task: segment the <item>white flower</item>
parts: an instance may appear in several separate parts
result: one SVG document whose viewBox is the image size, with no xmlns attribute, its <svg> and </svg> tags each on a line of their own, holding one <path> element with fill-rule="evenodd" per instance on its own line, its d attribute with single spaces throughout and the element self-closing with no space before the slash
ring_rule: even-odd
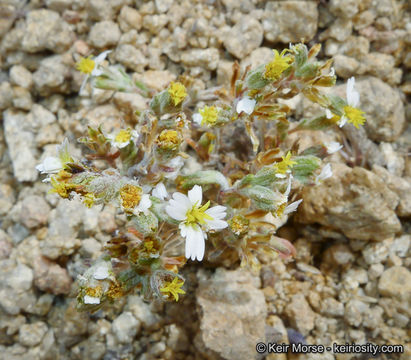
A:
<svg viewBox="0 0 411 360">
<path fill-rule="evenodd" d="M 248 97 L 244 97 L 237 103 L 236 110 L 239 115 L 242 112 L 247 113 L 245 114 L 251 115 L 253 112 L 256 104 L 256 100 L 252 99 Z"/>
<path fill-rule="evenodd" d="M 335 76 L 335 71 L 334 67 L 331 67 L 330 71 L 329 76 Z"/>
<path fill-rule="evenodd" d="M 74 161 L 69 154 L 68 147 L 68 140 L 66 137 L 61 144 L 56 146 L 56 150 L 58 157 L 51 156 L 44 159 L 42 163 L 37 165 L 36 168 L 42 174 L 55 174 L 62 170 L 66 163 Z M 46 182 L 50 181 L 50 177 L 48 177 L 42 181 Z"/>
<path fill-rule="evenodd" d="M 129 129 L 123 130 L 125 129 L 118 131 L 116 135 L 110 134 L 106 136 L 106 137 L 115 148 L 121 149 L 127 146 L 131 141 L 135 141 L 137 140 L 139 135 L 137 131 Z"/>
<path fill-rule="evenodd" d="M 331 177 L 332 175 L 332 171 L 331 164 L 329 163 L 327 163 L 322 169 L 320 174 L 316 176 L 315 181 L 316 184 L 318 184 L 325 180 L 326 179 Z"/>
<path fill-rule="evenodd" d="M 323 144 L 325 145 L 327 149 L 327 153 L 329 154 L 333 154 L 333 153 L 337 152 L 343 148 L 343 147 L 344 146 L 337 142 L 329 142 L 331 143 L 327 143 Z"/>
<path fill-rule="evenodd" d="M 108 54 L 112 52 L 111 50 L 108 50 L 103 52 L 96 57 L 92 60 L 90 58 L 88 59 L 84 59 L 93 65 L 91 71 L 88 68 L 86 72 L 79 67 L 80 71 L 87 74 L 83 81 L 80 89 L 79 94 L 81 94 L 90 76 L 96 77 L 102 75 L 103 71 L 100 67 L 101 63 L 105 60 Z"/>
<path fill-rule="evenodd" d="M 152 204 L 150 197 L 148 194 L 143 194 L 139 203 L 133 210 L 133 212 L 136 216 L 137 215 L 142 212 L 146 215 L 148 211 Z"/>
<path fill-rule="evenodd" d="M 348 79 L 346 89 L 346 97 L 348 106 L 349 106 L 353 108 L 357 108 L 359 104 L 360 100 L 360 96 L 358 92 L 358 91 L 355 90 L 355 79 L 356 78 L 352 77 Z M 347 123 L 348 119 L 345 113 L 338 122 L 339 127 L 342 127 Z"/>
<path fill-rule="evenodd" d="M 100 304 L 100 298 L 96 297 L 88 296 L 90 295 L 85 295 L 83 299 L 84 300 L 84 304 Z"/>
<path fill-rule="evenodd" d="M 204 258 L 206 232 L 212 230 L 220 230 L 225 228 L 229 225 L 223 219 L 226 215 L 226 207 L 218 205 L 208 209 L 210 201 L 201 207 L 202 199 L 202 190 L 201 186 L 196 185 L 188 192 L 188 196 L 178 192 L 175 192 L 172 199 L 170 199 L 166 207 L 166 211 L 169 216 L 174 219 L 180 221 L 179 227 L 182 236 L 186 239 L 185 250 L 185 255 L 187 259 L 196 260 L 200 261 Z"/>
<path fill-rule="evenodd" d="M 36 168 L 42 174 L 53 174 L 57 173 L 61 170 L 63 169 L 63 165 L 60 159 L 56 157 L 46 157 L 41 164 L 37 165 Z"/>
<path fill-rule="evenodd" d="M 161 200 L 163 200 L 168 197 L 168 194 L 165 185 L 161 182 L 156 185 L 156 186 L 152 191 L 152 195 L 157 198 Z"/>
<path fill-rule="evenodd" d="M 299 205 L 299 204 L 304 200 L 300 199 L 286 206 L 284 213 L 285 215 L 290 213 L 296 211 Z"/>
</svg>

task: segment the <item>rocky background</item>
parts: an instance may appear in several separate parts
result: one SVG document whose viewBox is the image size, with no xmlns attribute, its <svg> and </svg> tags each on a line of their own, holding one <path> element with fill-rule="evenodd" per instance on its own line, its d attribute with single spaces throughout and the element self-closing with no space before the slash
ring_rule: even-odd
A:
<svg viewBox="0 0 411 360">
<path fill-rule="evenodd" d="M 66 359 L 254 359 L 256 341 L 294 342 L 305 341 L 310 344 L 352 343 L 403 344 L 407 348 L 405 354 L 379 355 L 381 359 L 410 359 L 411 266 L 411 163 L 408 157 L 411 143 L 411 107 L 407 102 L 411 89 L 411 17 L 405 0 L 333 0 L 303 1 L 223 0 L 31 0 L 0 0 L 0 358 L 5 360 Z M 344 130 L 346 158 L 338 154 L 332 157 L 334 176 L 321 185 L 304 189 L 302 207 L 279 233 L 293 242 L 297 249 L 296 260 L 287 264 L 279 260 L 265 264 L 257 276 L 244 271 L 191 265 L 184 270 L 188 295 L 176 304 L 144 303 L 139 296 L 131 296 L 112 307 L 92 315 L 74 310 L 75 278 L 99 255 L 111 232 L 125 220 L 110 207 L 86 209 L 80 202 L 63 200 L 47 193 L 49 186 L 43 183 L 35 167 L 46 155 L 54 155 L 55 145 L 67 136 L 72 143 L 85 132 L 86 126 L 102 124 L 106 132 L 134 122 L 133 111 L 146 107 L 146 101 L 139 95 L 96 91 L 89 97 L 78 97 L 82 77 L 73 67 L 79 57 L 111 49 L 110 59 L 123 65 L 136 78 L 159 90 L 180 74 L 187 74 L 195 78 L 195 86 L 202 88 L 227 83 L 234 60 L 255 66 L 270 59 L 273 47 L 280 49 L 303 39 L 307 44 L 322 43 L 321 59 L 333 57 L 335 70 L 342 83 L 349 77 L 356 76 L 361 97 L 361 108 L 366 111 L 367 123 L 361 131 Z M 369 359 L 372 355 L 337 355 L 328 352 L 319 355 L 271 354 L 266 359 L 284 360 L 307 359 Z M 297 98 L 290 101 L 296 118 L 319 110 L 306 101 Z M 304 146 L 335 138 L 334 133 L 304 132 L 302 141 Z M 340 84 L 335 91 L 345 92 L 345 86 Z"/>
</svg>

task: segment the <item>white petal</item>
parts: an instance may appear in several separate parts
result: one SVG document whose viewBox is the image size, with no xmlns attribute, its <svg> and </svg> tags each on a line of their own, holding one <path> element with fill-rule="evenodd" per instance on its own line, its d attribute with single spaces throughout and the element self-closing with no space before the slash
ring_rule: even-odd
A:
<svg viewBox="0 0 411 360">
<path fill-rule="evenodd" d="M 192 205 L 198 204 L 196 205 L 201 205 L 202 201 L 202 187 L 198 185 L 196 185 L 189 191 L 188 192 L 188 197 Z"/>
<path fill-rule="evenodd" d="M 131 141 L 126 141 L 128 142 L 114 142 L 113 145 L 119 149 L 125 148 L 130 142 Z"/>
<path fill-rule="evenodd" d="M 203 233 L 201 231 L 201 235 L 198 235 L 198 238 L 196 248 L 196 257 L 198 261 L 202 261 L 204 256 L 205 250 L 205 241 Z"/>
<path fill-rule="evenodd" d="M 353 107 L 357 107 L 359 103 L 359 94 L 355 89 L 355 78 L 353 77 L 352 76 L 349 80 L 348 78 L 346 91 L 347 101 L 348 105 Z"/>
<path fill-rule="evenodd" d="M 342 128 L 347 122 L 347 118 L 344 114 L 344 116 L 342 116 L 340 120 L 338 122 L 339 127 Z"/>
<path fill-rule="evenodd" d="M 146 214 L 149 208 L 151 207 L 152 203 L 148 194 L 143 194 L 141 198 L 140 202 L 133 212 L 134 213 L 138 214 L 138 213 L 142 212 Z"/>
<path fill-rule="evenodd" d="M 290 204 L 285 208 L 284 213 L 284 214 L 288 214 L 292 212 L 296 211 L 299 205 L 303 200 L 304 199 L 300 199 Z"/>
<path fill-rule="evenodd" d="M 92 70 L 91 75 L 95 77 L 97 77 L 103 74 L 104 71 L 99 68 L 97 64 L 96 64 L 95 68 Z"/>
<path fill-rule="evenodd" d="M 248 97 L 244 97 L 237 103 L 236 110 L 239 115 L 242 111 L 243 112 L 249 115 L 253 113 L 256 104 L 256 100 L 252 99 Z"/>
<path fill-rule="evenodd" d="M 112 50 L 108 50 L 104 51 L 95 58 L 94 60 L 96 64 L 99 64 L 105 60 L 108 54 L 112 52 Z"/>
<path fill-rule="evenodd" d="M 36 169 L 42 173 L 55 173 L 59 172 L 62 168 L 63 167 L 61 162 L 59 158 L 53 157 L 46 157 L 43 162 L 43 163 L 36 166 Z"/>
<path fill-rule="evenodd" d="M 100 298 L 96 297 L 88 296 L 90 295 L 85 295 L 83 300 L 84 300 L 85 305 L 86 304 L 100 304 Z"/>
<path fill-rule="evenodd" d="M 195 123 L 199 125 L 201 125 L 203 118 L 201 114 L 199 113 L 195 113 L 192 118 Z"/>
<path fill-rule="evenodd" d="M 168 197 L 168 194 L 165 185 L 161 182 L 162 183 L 158 183 L 154 189 L 153 188 L 152 195 L 155 197 L 161 200 L 163 200 Z"/>
<path fill-rule="evenodd" d="M 218 220 L 210 220 L 206 221 L 207 228 L 211 230 L 220 230 L 225 228 L 229 225 L 228 224 L 226 221 L 217 219 Z"/>
<path fill-rule="evenodd" d="M 335 71 L 334 67 L 331 67 L 330 71 L 329 76 L 335 76 Z"/>
<path fill-rule="evenodd" d="M 192 204 L 188 197 L 182 193 L 176 192 L 174 193 L 173 194 L 173 201 L 175 201 L 178 203 L 175 205 L 178 205 L 187 209 L 191 208 Z"/>
<path fill-rule="evenodd" d="M 328 178 L 332 176 L 332 171 L 331 164 L 329 163 L 327 163 L 322 169 L 320 174 L 316 177 L 315 181 L 317 184 Z"/>
<path fill-rule="evenodd" d="M 284 194 L 286 196 L 288 196 L 291 190 L 291 188 L 292 178 L 294 177 L 290 176 L 288 180 L 288 182 L 286 190 Z"/>
<path fill-rule="evenodd" d="M 89 74 L 87 74 L 82 83 L 79 91 L 79 95 L 81 95 L 82 94 L 86 84 L 89 78 Z"/>
<path fill-rule="evenodd" d="M 328 143 L 325 143 L 325 145 L 327 149 L 328 154 L 332 154 L 336 152 L 337 152 L 343 148 L 343 147 L 344 146 L 337 142 L 332 142 Z"/>
<path fill-rule="evenodd" d="M 223 219 L 226 215 L 226 207 L 218 205 L 216 206 L 215 206 L 206 210 L 205 213 L 213 218 L 213 220 L 218 219 Z"/>
<path fill-rule="evenodd" d="M 106 263 L 102 263 L 96 268 L 93 274 L 94 279 L 98 280 L 102 280 L 107 278 L 108 276 L 109 278 L 109 271 L 108 266 Z"/>
</svg>

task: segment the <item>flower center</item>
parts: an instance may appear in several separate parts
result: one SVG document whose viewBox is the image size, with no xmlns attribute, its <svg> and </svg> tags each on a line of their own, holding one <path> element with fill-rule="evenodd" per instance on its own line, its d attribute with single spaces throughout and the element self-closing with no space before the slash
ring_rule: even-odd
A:
<svg viewBox="0 0 411 360">
<path fill-rule="evenodd" d="M 236 235 L 241 235 L 247 232 L 249 227 L 249 220 L 243 216 L 241 215 L 236 215 L 228 222 L 231 229 Z"/>
<path fill-rule="evenodd" d="M 122 201 L 122 205 L 125 210 L 133 210 L 140 202 L 143 190 L 138 186 L 127 184 L 120 189 L 120 196 Z"/>
<path fill-rule="evenodd" d="M 282 161 L 278 163 L 275 164 L 276 169 L 279 174 L 285 174 L 289 168 L 292 168 L 297 162 L 291 160 L 291 153 L 289 152 L 288 151 L 287 155 L 282 157 Z"/>
<path fill-rule="evenodd" d="M 366 121 L 364 115 L 363 117 L 364 112 L 357 108 L 346 105 L 343 110 L 347 118 L 348 118 L 348 122 L 352 123 L 356 128 L 359 128 L 359 125 L 363 125 Z"/>
<path fill-rule="evenodd" d="M 170 96 L 173 101 L 175 106 L 179 105 L 185 98 L 187 95 L 186 89 L 184 85 L 179 82 L 175 82 L 177 83 L 172 82 L 168 90 L 168 92 Z"/>
<path fill-rule="evenodd" d="M 116 135 L 115 140 L 115 142 L 120 143 L 124 143 L 129 142 L 131 138 L 131 134 L 130 130 L 122 130 Z"/>
<path fill-rule="evenodd" d="M 287 70 L 290 65 L 290 63 L 293 60 L 291 56 L 283 56 L 284 54 L 284 50 L 280 55 L 277 50 L 274 50 L 274 58 L 271 62 L 266 65 L 264 74 L 264 78 L 274 81 L 276 81 L 285 70 Z"/>
<path fill-rule="evenodd" d="M 206 220 L 213 220 L 213 218 L 209 215 L 204 212 L 208 209 L 210 205 L 210 201 L 209 201 L 201 207 L 198 207 L 197 203 L 190 209 L 187 211 L 186 216 L 186 224 L 190 225 L 199 224 L 205 224 Z"/>
<path fill-rule="evenodd" d="M 201 125 L 207 124 L 208 125 L 215 125 L 217 121 L 218 117 L 218 109 L 214 106 L 204 106 L 204 108 L 198 111 L 202 115 L 202 118 Z"/>
<path fill-rule="evenodd" d="M 80 72 L 87 74 L 91 74 L 95 67 L 95 61 L 91 59 L 91 56 L 90 56 L 86 58 L 82 58 L 77 62 L 76 67 Z"/>
<path fill-rule="evenodd" d="M 173 130 L 163 130 L 158 137 L 156 142 L 159 147 L 164 150 L 176 150 L 178 149 L 180 144 L 181 144 L 181 139 L 177 131 Z"/>
</svg>

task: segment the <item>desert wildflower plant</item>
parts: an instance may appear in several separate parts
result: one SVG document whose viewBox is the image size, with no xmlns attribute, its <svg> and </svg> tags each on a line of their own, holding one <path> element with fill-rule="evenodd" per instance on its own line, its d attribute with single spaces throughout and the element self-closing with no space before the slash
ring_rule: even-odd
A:
<svg viewBox="0 0 411 360">
<path fill-rule="evenodd" d="M 342 146 L 337 142 L 318 144 L 303 151 L 295 144 L 288 149 L 286 140 L 288 135 L 303 130 L 320 130 L 345 126 L 362 126 L 366 120 L 360 108 L 354 78 L 348 79 L 346 99 L 326 93 L 321 88 L 334 86 L 336 82 L 331 60 L 322 63 L 315 59 L 320 49 L 318 44 L 309 50 L 304 44 L 296 44 L 281 52 L 274 50 L 272 62 L 241 72 L 238 64 L 234 65 L 231 83 L 224 87 L 201 91 L 193 89 L 190 78 L 182 77 L 157 94 L 143 84 L 135 81 L 118 65 L 111 65 L 107 60 L 108 50 L 97 56 L 80 59 L 76 66 L 85 76 L 81 91 L 86 87 L 126 92 L 138 92 L 147 98 L 148 110 L 135 113 L 136 125 L 107 134 L 100 128 L 88 128 L 88 133 L 78 141 L 90 150 L 83 160 L 70 155 L 67 141 L 58 147 L 56 157 L 48 157 L 37 168 L 51 185 L 51 191 L 66 199 L 79 197 L 87 207 L 112 203 L 128 218 L 126 226 L 117 230 L 106 244 L 104 254 L 79 279 L 78 306 L 80 310 L 94 311 L 131 293 L 140 292 L 146 300 L 178 301 L 185 293 L 181 269 L 188 262 L 204 261 L 244 266 L 258 270 L 262 259 L 278 256 L 290 259 L 296 252 L 290 241 L 275 235 L 277 229 L 301 203 L 294 185 L 313 186 L 332 176 L 331 164 L 322 162 L 329 155 L 341 150 Z M 313 118 L 293 119 L 285 100 L 301 94 L 324 109 L 322 114 Z"/>
</svg>

